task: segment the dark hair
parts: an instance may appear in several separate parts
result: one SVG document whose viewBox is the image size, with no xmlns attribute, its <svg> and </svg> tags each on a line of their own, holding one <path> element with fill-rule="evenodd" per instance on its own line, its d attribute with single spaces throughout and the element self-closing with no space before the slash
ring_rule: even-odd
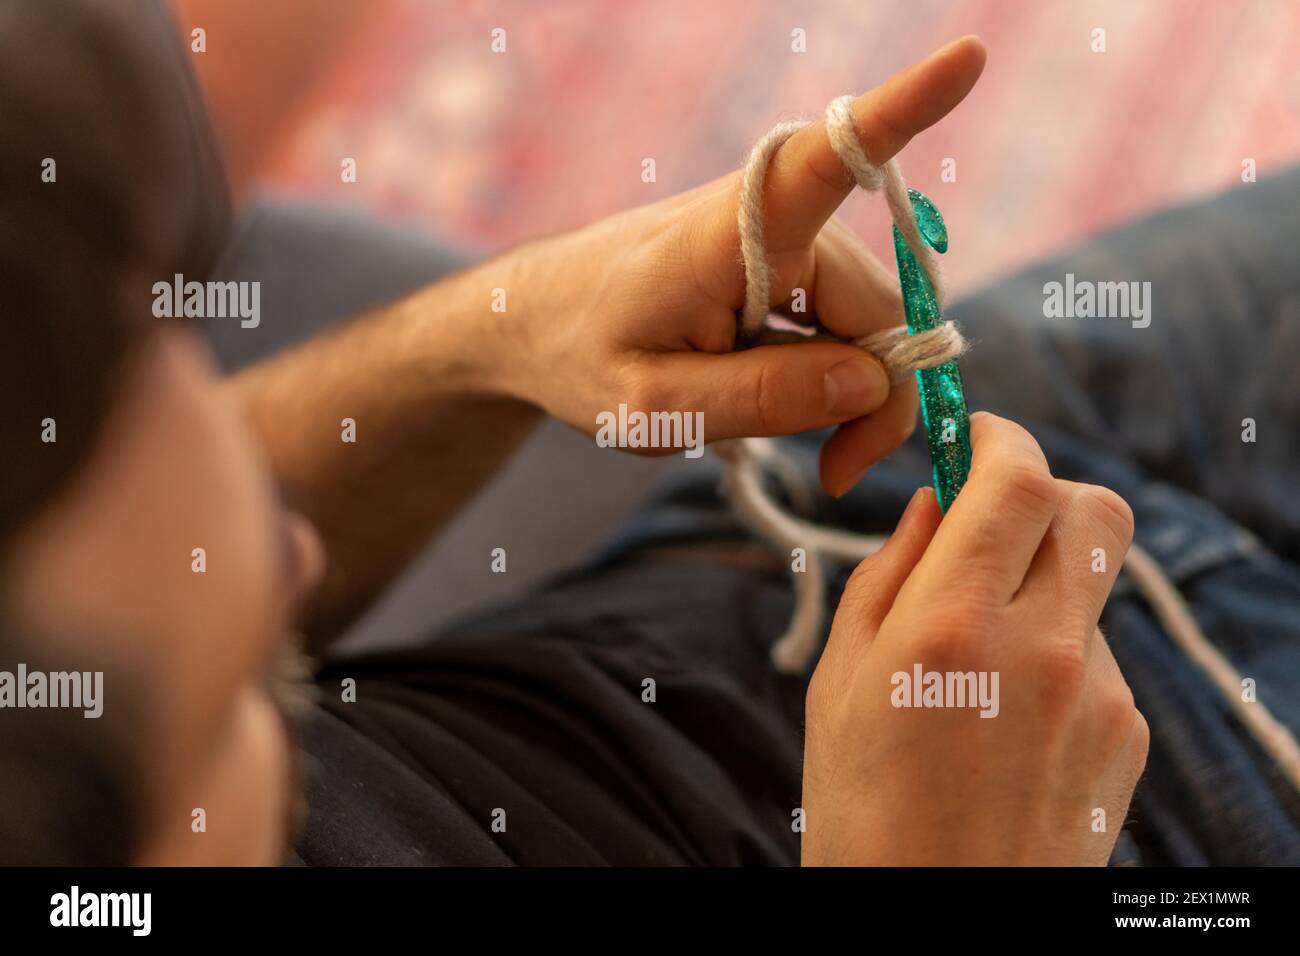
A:
<svg viewBox="0 0 1300 956">
<path fill-rule="evenodd" d="M 183 50 L 160 9 L 147 4 L 60 0 L 0 0 L 0 323 L 6 346 L 0 350 L 0 451 L 7 466 L 0 470 L 0 548 L 71 480 L 90 455 L 117 388 L 116 378 L 153 321 L 149 306 L 152 283 L 179 272 L 199 278 L 210 270 L 225 229 L 210 192 L 218 182 L 197 161 L 195 117 Z M 43 419 L 56 423 L 57 442 L 41 442 Z"/>
<path fill-rule="evenodd" d="M 201 280 L 211 269 L 226 234 L 226 195 L 184 50 L 160 4 L 97 0 L 0 0 L 0 394 L 0 574 L 22 555 L 11 554 L 15 533 L 56 502 L 91 459 L 132 357 L 157 322 L 150 310 L 152 284 L 178 272 Z M 45 856 L 45 862 L 123 862 L 130 840 L 106 837 L 85 804 L 99 800 L 101 816 L 128 823 L 126 761 L 106 740 L 110 723 L 43 711 L 0 711 L 0 846 L 4 858 Z M 18 639 L 0 617 L 0 662 L 18 659 L 19 649 L 42 652 L 36 641 Z M 45 419 L 54 420 L 56 441 L 41 441 Z M 60 821 L 65 830 L 38 832 Z"/>
</svg>

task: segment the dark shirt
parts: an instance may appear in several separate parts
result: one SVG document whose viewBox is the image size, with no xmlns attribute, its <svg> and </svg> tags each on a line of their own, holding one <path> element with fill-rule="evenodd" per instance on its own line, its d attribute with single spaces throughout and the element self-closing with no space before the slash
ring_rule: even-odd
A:
<svg viewBox="0 0 1300 956">
<path fill-rule="evenodd" d="M 567 579 L 520 604 L 410 650 L 330 664 L 318 679 L 326 700 L 302 732 L 312 762 L 308 817 L 296 859 L 309 864 L 619 864 L 789 864 L 798 860 L 795 808 L 799 807 L 803 680 L 776 675 L 767 657 L 771 632 L 789 618 L 782 577 L 715 567 L 640 562 Z M 356 702 L 342 702 L 342 680 L 356 679 Z"/>
</svg>

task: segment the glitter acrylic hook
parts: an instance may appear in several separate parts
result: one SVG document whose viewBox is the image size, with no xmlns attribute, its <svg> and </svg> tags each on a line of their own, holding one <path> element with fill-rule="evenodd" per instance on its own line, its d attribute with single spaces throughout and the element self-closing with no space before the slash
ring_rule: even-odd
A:
<svg viewBox="0 0 1300 956">
<path fill-rule="evenodd" d="M 922 417 L 932 463 L 934 486 L 941 511 L 946 512 L 961 489 L 969 472 L 971 456 L 968 415 L 961 373 L 957 360 L 953 359 L 936 367 L 916 370 Z M 911 336 L 940 327 L 944 321 L 934 288 L 896 224 L 893 237 L 907 328 Z M 931 201 L 919 191 L 909 188 L 908 195 L 922 240 L 937 253 L 945 253 L 948 247 L 947 229 L 940 213 Z"/>
</svg>

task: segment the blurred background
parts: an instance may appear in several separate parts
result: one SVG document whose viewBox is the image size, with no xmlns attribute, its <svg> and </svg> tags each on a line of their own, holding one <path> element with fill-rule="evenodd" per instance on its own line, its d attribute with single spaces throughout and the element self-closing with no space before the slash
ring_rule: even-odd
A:
<svg viewBox="0 0 1300 956">
<path fill-rule="evenodd" d="M 937 127 L 918 136 L 899 157 L 908 179 L 934 199 L 950 225 L 944 275 L 957 297 L 1043 255 L 1156 208 L 1242 185 L 1243 161 L 1252 159 L 1261 178 L 1300 158 L 1300 2 L 1277 0 L 660 0 L 172 0 L 184 38 L 198 25 L 206 31 L 206 52 L 191 56 L 208 95 L 237 197 L 272 190 L 436 232 L 453 243 L 486 253 L 529 237 L 566 230 L 634 205 L 660 199 L 741 166 L 753 142 L 778 120 L 818 115 L 832 96 L 865 89 L 959 35 L 977 32 L 988 48 L 988 67 L 972 95 Z M 585 436 L 551 421 L 365 620 L 351 640 L 357 647 L 401 643 L 479 606 L 507 599 L 579 560 L 619 524 L 658 477 L 682 461 L 603 453 Z M 855 194 L 841 214 L 892 269 L 888 219 L 881 201 Z M 485 574 L 488 553 L 507 547 L 510 574 Z M 357 182 L 342 182 L 341 162 L 356 160 Z M 645 158 L 655 159 L 656 182 L 641 180 Z M 492 52 L 492 33 L 505 30 L 505 52 Z M 955 160 L 956 181 L 943 180 L 944 160 Z M 807 52 L 792 50 L 799 29 Z"/>
<path fill-rule="evenodd" d="M 1158 206 L 1239 184 L 1243 159 L 1254 158 L 1261 176 L 1300 157 L 1300 3 L 1286 0 L 710 0 L 317 0 L 309 5 L 271 0 L 186 0 L 181 14 L 208 29 L 208 53 L 196 58 L 214 101 L 235 172 L 244 185 L 260 184 L 409 219 L 486 250 L 587 223 L 627 207 L 673 194 L 738 167 L 755 139 L 778 119 L 815 115 L 837 94 L 863 90 L 951 39 L 977 32 L 989 49 L 988 68 L 971 97 L 946 120 L 914 141 L 900 157 L 907 178 L 935 199 L 948 221 L 953 244 L 945 272 L 957 293 L 1079 238 Z M 843 213 L 875 249 L 888 253 L 881 205 L 857 195 Z M 340 182 L 340 157 L 357 159 L 357 183 Z M 656 159 L 657 183 L 641 182 L 641 161 Z M 506 30 L 506 53 L 490 51 L 491 30 Z M 940 181 L 942 159 L 956 159 L 956 182 Z M 794 29 L 805 30 L 807 53 L 791 52 Z M 1092 51 L 1097 28 L 1105 30 L 1105 52 Z"/>
</svg>

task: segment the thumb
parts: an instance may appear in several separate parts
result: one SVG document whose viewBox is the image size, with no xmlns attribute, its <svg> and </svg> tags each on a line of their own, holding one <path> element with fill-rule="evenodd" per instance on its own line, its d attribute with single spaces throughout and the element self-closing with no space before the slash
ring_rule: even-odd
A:
<svg viewBox="0 0 1300 956">
<path fill-rule="evenodd" d="M 675 382 L 676 405 L 704 411 L 704 433 L 709 441 L 741 437 L 773 437 L 824 428 L 874 412 L 886 401 L 890 388 L 888 376 L 878 360 L 858 347 L 829 341 L 762 346 L 728 354 L 676 353 L 664 359 L 672 364 L 672 372 L 664 376 Z"/>
</svg>

